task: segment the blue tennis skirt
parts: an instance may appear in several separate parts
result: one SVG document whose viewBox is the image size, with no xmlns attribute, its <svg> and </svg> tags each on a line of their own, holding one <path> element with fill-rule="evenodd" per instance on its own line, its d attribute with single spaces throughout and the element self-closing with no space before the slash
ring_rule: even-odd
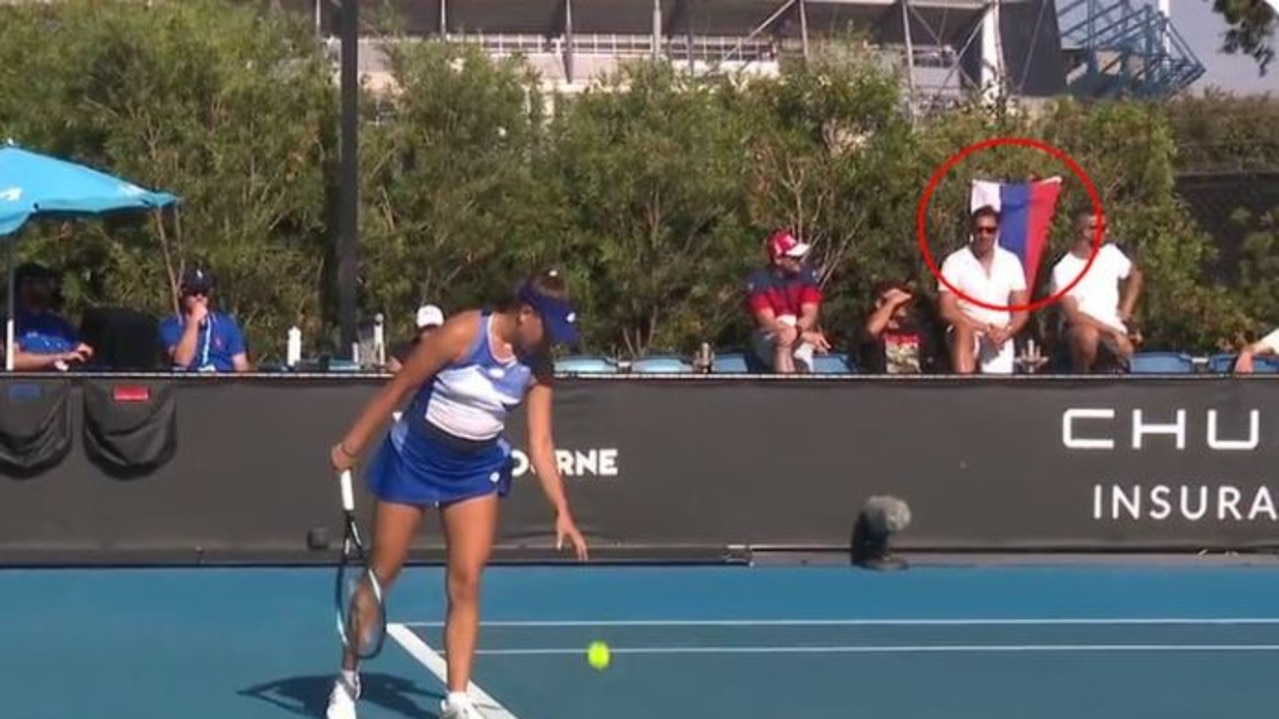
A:
<svg viewBox="0 0 1279 719">
<path fill-rule="evenodd" d="M 366 479 L 370 492 L 381 501 L 420 506 L 442 506 L 490 494 L 505 496 L 509 491 L 512 479 L 513 463 L 511 446 L 502 438 L 486 441 L 474 441 L 455 437 L 424 421 L 413 423 L 399 421 L 391 428 L 368 468 Z"/>
</svg>

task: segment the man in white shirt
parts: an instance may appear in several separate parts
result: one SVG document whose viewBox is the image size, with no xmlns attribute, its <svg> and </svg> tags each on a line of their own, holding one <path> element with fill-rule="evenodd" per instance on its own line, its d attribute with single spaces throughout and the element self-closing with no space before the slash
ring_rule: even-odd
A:
<svg viewBox="0 0 1279 719">
<path fill-rule="evenodd" d="M 434 304 L 426 304 L 419 307 L 416 316 L 416 323 L 417 333 L 410 342 L 398 346 L 392 351 L 392 355 L 387 361 L 387 371 L 395 374 L 403 368 L 403 364 L 413 352 L 421 341 L 444 324 L 445 320 L 443 310 Z"/>
<path fill-rule="evenodd" d="M 1026 311 L 1010 312 L 1010 307 L 1027 304 L 1028 292 L 1023 265 L 1016 255 L 998 245 L 999 212 L 985 205 L 973 212 L 969 244 L 946 257 L 941 270 L 946 282 L 967 296 L 959 297 L 944 282 L 939 286 L 941 313 L 950 326 L 948 332 L 953 373 L 972 374 L 979 363 L 983 374 L 1012 374 L 1014 370 L 1014 337 L 1026 324 L 1029 315 Z M 973 304 L 968 297 L 1003 309 L 992 309 Z"/>
<path fill-rule="evenodd" d="M 1279 329 L 1275 329 L 1260 340 L 1244 348 L 1240 353 L 1235 363 L 1234 372 L 1240 374 L 1250 374 L 1254 372 L 1254 358 L 1259 357 L 1271 357 L 1279 355 Z"/>
<path fill-rule="evenodd" d="M 1129 335 L 1129 327 L 1142 286 L 1142 273 L 1117 245 L 1109 241 L 1103 243 L 1087 273 L 1080 277 L 1091 254 L 1096 230 L 1102 218 L 1089 208 L 1077 215 L 1075 244 L 1052 269 L 1052 292 L 1057 293 L 1079 277 L 1079 281 L 1060 301 L 1063 312 L 1062 333 L 1071 356 L 1072 372 L 1083 373 L 1093 371 L 1097 365 L 1100 348 L 1104 347 L 1117 359 L 1126 365 L 1134 353 L 1134 346 Z"/>
</svg>

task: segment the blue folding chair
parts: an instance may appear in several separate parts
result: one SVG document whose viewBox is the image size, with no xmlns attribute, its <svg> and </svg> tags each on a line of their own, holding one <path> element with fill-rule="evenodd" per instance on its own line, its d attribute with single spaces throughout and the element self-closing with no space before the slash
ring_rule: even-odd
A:
<svg viewBox="0 0 1279 719">
<path fill-rule="evenodd" d="M 815 374 L 849 374 L 853 373 L 853 369 L 846 354 L 838 353 L 832 353 L 830 354 L 818 354 L 813 356 L 813 363 L 812 372 Z"/>
<path fill-rule="evenodd" d="M 1194 372 L 1194 364 L 1190 356 L 1184 353 L 1151 351 L 1134 354 L 1131 361 L 1131 374 L 1188 374 Z"/>
<path fill-rule="evenodd" d="M 1238 355 L 1232 354 L 1216 354 L 1209 357 L 1207 367 L 1209 372 L 1218 374 L 1225 373 L 1231 373 Z"/>
<path fill-rule="evenodd" d="M 617 372 L 617 366 L 613 361 L 605 357 L 584 355 L 577 355 L 557 359 L 555 363 L 555 370 L 562 373 L 581 374 L 608 374 Z"/>
<path fill-rule="evenodd" d="M 631 363 L 631 371 L 637 373 L 664 374 L 691 373 L 693 369 L 691 364 L 682 358 L 675 356 L 650 356 L 637 359 Z"/>
<path fill-rule="evenodd" d="M 744 353 L 729 353 L 715 356 L 712 365 L 712 373 L 749 373 L 750 370 Z"/>
</svg>

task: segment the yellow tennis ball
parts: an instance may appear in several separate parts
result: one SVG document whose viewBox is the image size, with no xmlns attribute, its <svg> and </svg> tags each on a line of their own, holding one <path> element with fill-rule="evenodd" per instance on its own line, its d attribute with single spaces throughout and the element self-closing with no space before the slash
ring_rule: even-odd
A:
<svg viewBox="0 0 1279 719">
<path fill-rule="evenodd" d="M 610 662 L 610 651 L 608 645 L 603 642 L 597 641 L 591 643 L 588 649 L 587 656 L 589 664 L 595 669 L 600 670 L 606 669 Z"/>
</svg>

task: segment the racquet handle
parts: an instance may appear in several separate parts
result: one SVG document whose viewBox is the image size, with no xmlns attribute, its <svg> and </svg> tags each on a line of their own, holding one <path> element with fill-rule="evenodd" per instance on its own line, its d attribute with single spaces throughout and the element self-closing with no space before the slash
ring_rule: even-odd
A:
<svg viewBox="0 0 1279 719">
<path fill-rule="evenodd" d="M 345 511 L 349 512 L 354 510 L 354 503 L 352 485 L 352 475 L 350 470 L 343 470 L 340 476 L 340 483 L 343 507 Z"/>
</svg>

